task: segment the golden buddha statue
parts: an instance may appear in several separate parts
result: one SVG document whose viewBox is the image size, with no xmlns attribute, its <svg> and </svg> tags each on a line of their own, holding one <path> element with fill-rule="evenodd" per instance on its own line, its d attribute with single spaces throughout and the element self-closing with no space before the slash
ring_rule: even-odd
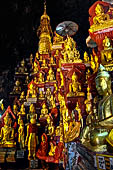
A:
<svg viewBox="0 0 113 170">
<path fill-rule="evenodd" d="M 61 36 L 55 32 L 55 35 L 53 39 L 53 44 L 59 44 L 63 43 L 63 37 Z"/>
<path fill-rule="evenodd" d="M 44 83 L 44 76 L 42 72 L 39 72 L 38 83 Z"/>
<path fill-rule="evenodd" d="M 42 117 L 47 118 L 48 116 L 48 111 L 47 107 L 45 103 L 44 102 L 42 106 L 40 118 L 44 118 Z"/>
<path fill-rule="evenodd" d="M 78 77 L 75 72 L 74 72 L 72 76 L 72 81 L 69 85 L 69 91 L 67 95 L 67 97 L 80 96 L 84 96 L 85 95 L 84 92 L 81 92 L 81 85 L 78 81 Z"/>
<path fill-rule="evenodd" d="M 16 115 L 18 115 L 18 108 L 16 104 L 14 104 L 13 107 L 13 113 Z"/>
<path fill-rule="evenodd" d="M 41 68 L 48 68 L 46 61 L 46 59 L 43 59 L 42 61 Z"/>
<path fill-rule="evenodd" d="M 39 54 L 49 54 L 51 51 L 52 44 L 51 41 L 52 30 L 50 24 L 50 19 L 46 12 L 46 5 L 44 2 L 44 13 L 41 17 L 40 25 L 37 31 L 37 33 L 39 36 L 39 50 L 38 48 Z"/>
<path fill-rule="evenodd" d="M 94 32 L 98 31 L 102 29 L 106 29 L 107 28 L 112 27 L 113 23 L 113 22 L 112 18 L 111 20 L 109 14 L 106 14 L 104 11 L 103 5 L 99 4 L 98 3 L 95 9 L 95 14 L 96 14 L 93 19 L 93 26 L 92 24 L 89 30 L 90 32 Z"/>
<path fill-rule="evenodd" d="M 20 112 L 19 111 L 18 115 L 26 115 L 24 103 L 21 105 Z"/>
<path fill-rule="evenodd" d="M 104 66 L 105 65 L 113 64 L 113 48 L 112 47 L 110 37 L 109 39 L 106 35 L 105 38 L 103 41 L 103 46 L 104 48 L 101 52 L 101 62 Z"/>
<path fill-rule="evenodd" d="M 89 68 L 86 72 L 86 82 L 88 85 L 88 80 L 91 75 L 91 72 Z"/>
<path fill-rule="evenodd" d="M 16 74 L 26 74 L 27 72 L 27 68 L 25 66 L 25 61 L 24 58 L 21 62 L 20 68 L 19 66 L 17 73 L 16 71 Z"/>
<path fill-rule="evenodd" d="M 36 110 L 35 111 L 35 107 L 33 103 L 31 104 L 30 105 L 29 110 L 29 114 L 32 114 L 30 115 L 35 114 Z"/>
<path fill-rule="evenodd" d="M 31 83 L 28 90 L 27 95 L 26 99 L 27 97 L 27 99 L 31 97 L 32 98 L 37 98 L 37 94 L 35 85 L 32 83 Z"/>
<path fill-rule="evenodd" d="M 1 129 L 0 138 L 1 139 L 0 142 L 0 146 L 3 147 L 14 147 L 15 146 L 14 137 L 14 128 L 11 127 L 11 125 L 12 121 L 10 115 L 9 117 L 9 113 L 6 113 L 6 116 L 4 118 L 4 125 Z"/>
<path fill-rule="evenodd" d="M 30 81 L 29 76 L 26 76 L 25 83 L 27 85 L 28 85 Z"/>
<path fill-rule="evenodd" d="M 31 54 L 29 60 L 31 66 L 33 63 L 33 54 Z"/>
<path fill-rule="evenodd" d="M 18 100 L 23 101 L 25 100 L 25 93 L 26 92 L 22 91 L 20 97 L 21 98 Z"/>
<path fill-rule="evenodd" d="M 47 118 L 48 130 L 48 134 L 49 136 L 53 136 L 54 132 L 54 127 L 53 122 L 50 117 L 49 115 Z"/>
<path fill-rule="evenodd" d="M 56 65 L 55 61 L 53 56 L 50 57 L 49 66 Z"/>
<path fill-rule="evenodd" d="M 60 70 L 60 75 L 61 81 L 60 88 L 64 87 L 64 79 L 63 74 Z"/>
<path fill-rule="evenodd" d="M 48 104 L 50 102 L 51 94 L 51 88 L 47 88 L 45 96 L 47 101 Z"/>
<path fill-rule="evenodd" d="M 44 100 L 45 99 L 44 95 L 44 91 L 40 90 L 39 91 L 39 100 Z"/>
<path fill-rule="evenodd" d="M 51 66 L 48 72 L 47 79 L 46 81 L 55 81 L 55 77 L 54 72 Z"/>
<path fill-rule="evenodd" d="M 99 124 L 102 126 L 106 126 L 107 128 L 111 126 L 112 128 L 113 126 L 113 112 L 112 108 L 113 102 L 113 96 L 111 88 L 111 80 L 110 75 L 100 63 L 100 65 L 99 70 L 97 76 L 95 80 L 96 84 L 96 87 L 98 92 L 102 97 L 102 101 L 101 99 L 98 105 L 98 116 Z"/>
<path fill-rule="evenodd" d="M 25 145 L 24 136 L 25 136 L 24 131 L 24 124 L 22 118 L 20 122 L 19 122 L 18 135 L 18 142 L 20 146 L 20 149 L 24 149 Z"/>
<path fill-rule="evenodd" d="M 34 60 L 33 67 L 33 73 L 37 73 L 39 71 L 39 67 L 37 62 L 35 61 Z"/>
<path fill-rule="evenodd" d="M 84 63 L 89 63 L 89 57 L 87 52 L 85 50 L 84 55 Z"/>
<path fill-rule="evenodd" d="M 11 93 L 14 94 L 20 94 L 21 92 L 20 81 L 18 80 L 16 80 L 13 90 Z"/>
<path fill-rule="evenodd" d="M 39 60 L 39 55 L 37 51 L 36 55 L 36 59 Z"/>
<path fill-rule="evenodd" d="M 55 155 L 55 151 L 57 146 L 53 144 L 55 143 L 51 142 L 50 143 L 50 150 L 48 154 L 50 156 L 54 156 Z"/>
</svg>

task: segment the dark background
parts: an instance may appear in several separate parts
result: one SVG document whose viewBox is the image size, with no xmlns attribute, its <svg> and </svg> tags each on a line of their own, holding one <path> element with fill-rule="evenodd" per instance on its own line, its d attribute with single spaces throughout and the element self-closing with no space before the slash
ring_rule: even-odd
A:
<svg viewBox="0 0 113 170">
<path fill-rule="evenodd" d="M 38 39 L 36 33 L 38 27 L 40 23 L 40 18 L 43 13 L 43 6 L 44 0 L 8 0 L 10 1 L 3 0 L 0 6 L 0 71 L 3 71 L 9 68 L 13 69 L 20 60 L 24 57 L 28 57 L 32 52 L 34 55 L 38 48 Z M 70 20 L 76 22 L 79 26 L 79 30 L 75 36 L 74 37 L 81 54 L 81 58 L 83 57 L 83 53 L 86 49 L 88 52 L 88 50 L 86 46 L 85 41 L 88 35 L 89 23 L 88 18 L 89 16 L 88 11 L 89 7 L 97 0 L 47 0 L 47 14 L 50 16 L 52 29 L 54 31 L 56 27 L 59 23 L 64 21 L 66 20 Z"/>
</svg>

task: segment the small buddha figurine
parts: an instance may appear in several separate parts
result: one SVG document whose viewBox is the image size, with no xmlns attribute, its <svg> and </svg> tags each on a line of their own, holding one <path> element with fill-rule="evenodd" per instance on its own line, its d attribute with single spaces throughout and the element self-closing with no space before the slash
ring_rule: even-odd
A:
<svg viewBox="0 0 113 170">
<path fill-rule="evenodd" d="M 22 91 L 20 97 L 21 98 L 18 100 L 23 101 L 25 100 L 25 93 L 26 92 Z"/>
<path fill-rule="evenodd" d="M 73 49 L 74 53 L 74 63 L 82 63 L 82 60 L 80 59 L 80 55 L 79 51 L 75 48 Z"/>
<path fill-rule="evenodd" d="M 89 69 L 86 71 L 86 85 L 88 82 L 89 78 L 91 75 L 91 73 Z"/>
<path fill-rule="evenodd" d="M 37 62 L 35 61 L 34 60 L 33 67 L 33 73 L 37 73 L 39 71 L 39 67 Z"/>
<path fill-rule="evenodd" d="M 103 6 L 101 4 L 97 4 L 96 9 L 95 7 L 95 12 L 96 16 L 93 18 L 93 22 L 95 25 L 100 24 L 104 24 L 104 22 L 110 18 L 108 14 L 105 14 Z"/>
<path fill-rule="evenodd" d="M 42 61 L 41 68 L 48 68 L 46 61 L 46 59 L 43 59 Z"/>
<path fill-rule="evenodd" d="M 53 56 L 50 57 L 49 66 L 54 65 L 56 65 L 55 61 Z"/>
<path fill-rule="evenodd" d="M 36 111 L 35 108 L 34 104 L 32 103 L 29 108 L 29 114 L 32 114 L 30 115 L 35 114 Z"/>
<path fill-rule="evenodd" d="M 54 132 L 54 127 L 53 122 L 50 117 L 49 115 L 47 119 L 48 129 L 48 134 L 49 136 L 53 136 Z"/>
<path fill-rule="evenodd" d="M 24 58 L 21 62 L 21 64 L 19 68 L 18 67 L 18 72 L 16 73 L 22 74 L 26 74 L 27 72 L 27 68 L 25 66 L 25 61 Z"/>
<path fill-rule="evenodd" d="M 46 95 L 45 95 L 48 103 L 50 101 L 51 93 L 51 88 L 47 88 L 46 93 Z"/>
<path fill-rule="evenodd" d="M 55 152 L 56 148 L 57 147 L 55 142 L 51 141 L 50 144 L 50 150 L 48 154 L 50 156 L 55 156 Z"/>
<path fill-rule="evenodd" d="M 41 89 L 39 92 L 39 100 L 44 100 L 45 99 L 44 94 L 44 93 Z"/>
<path fill-rule="evenodd" d="M 16 104 L 14 104 L 13 107 L 13 112 L 17 117 L 18 113 L 18 108 Z"/>
<path fill-rule="evenodd" d="M 52 69 L 52 68 L 51 66 L 48 72 L 47 79 L 46 81 L 55 81 L 55 77 L 54 72 Z"/>
<path fill-rule="evenodd" d="M 78 122 L 79 120 L 81 124 L 81 128 L 83 128 L 83 119 L 81 113 L 81 109 L 78 102 L 77 101 L 76 107 L 77 108 L 75 108 L 78 113 Z"/>
<path fill-rule="evenodd" d="M 30 81 L 29 76 L 27 75 L 25 80 L 25 84 L 28 85 Z"/>
<path fill-rule="evenodd" d="M 12 94 L 20 94 L 21 92 L 20 81 L 18 80 L 16 80 L 13 90 Z"/>
<path fill-rule="evenodd" d="M 39 83 L 44 83 L 44 76 L 42 72 L 39 72 L 38 83 L 41 84 Z"/>
<path fill-rule="evenodd" d="M 32 83 L 31 83 L 28 90 L 27 95 L 27 97 L 26 98 L 32 97 L 30 98 L 36 98 L 37 97 L 37 93 L 35 85 Z"/>
<path fill-rule="evenodd" d="M 21 105 L 20 112 L 19 111 L 18 115 L 26 115 L 24 103 Z"/>
<path fill-rule="evenodd" d="M 24 138 L 25 134 L 24 136 L 24 124 L 22 118 L 20 122 L 19 122 L 18 135 L 18 140 L 20 147 L 20 149 L 24 149 L 25 145 Z"/>
<path fill-rule="evenodd" d="M 31 54 L 29 60 L 31 66 L 33 63 L 33 54 Z"/>
<path fill-rule="evenodd" d="M 84 63 L 89 63 L 89 57 L 87 52 L 85 50 L 84 55 Z"/>
<path fill-rule="evenodd" d="M 36 59 L 39 60 L 39 55 L 37 51 L 36 55 Z"/>
<path fill-rule="evenodd" d="M 79 96 L 83 96 L 86 95 L 82 92 L 81 91 L 81 85 L 78 81 L 78 77 L 75 72 L 74 72 L 72 76 L 72 81 L 69 85 L 69 94 L 68 92 L 67 97 Z"/>
<path fill-rule="evenodd" d="M 41 137 L 41 141 L 42 140 L 38 150 L 36 154 L 36 155 L 39 159 L 42 158 L 46 158 L 48 149 L 48 143 L 47 136 L 44 132 Z"/>
<path fill-rule="evenodd" d="M 4 118 L 4 125 L 1 129 L 0 137 L 1 135 L 0 139 L 1 137 L 0 145 L 3 147 L 14 147 L 15 146 L 14 137 L 14 127 L 13 129 L 11 125 L 12 121 L 11 118 L 9 114 L 10 113 L 6 113 L 6 116 Z"/>
<path fill-rule="evenodd" d="M 111 41 L 106 35 L 105 38 L 103 41 L 103 46 L 104 48 L 101 52 L 101 62 L 104 66 L 105 65 L 113 64 L 113 49 L 111 43 Z"/>
<path fill-rule="evenodd" d="M 48 111 L 47 107 L 45 103 L 44 102 L 42 106 L 40 118 L 44 118 L 42 117 L 47 118 L 48 116 Z"/>
<path fill-rule="evenodd" d="M 27 134 L 25 142 L 25 145 L 29 146 L 28 147 L 28 160 L 34 159 L 35 161 L 36 157 L 36 147 L 38 143 L 38 124 L 36 122 L 36 115 L 32 115 L 30 118 L 30 122 L 27 126 Z"/>
</svg>

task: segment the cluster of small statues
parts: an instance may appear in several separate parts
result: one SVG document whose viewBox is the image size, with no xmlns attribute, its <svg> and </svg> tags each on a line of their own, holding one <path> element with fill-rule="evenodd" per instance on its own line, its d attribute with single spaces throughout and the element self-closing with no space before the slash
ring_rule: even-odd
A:
<svg viewBox="0 0 113 170">
<path fill-rule="evenodd" d="M 21 150 L 28 150 L 28 160 L 36 159 L 37 158 L 49 162 L 58 163 L 59 161 L 64 159 L 63 154 L 65 147 L 65 143 L 71 142 L 76 140 L 94 151 L 106 151 L 107 146 L 106 143 L 113 147 L 113 105 L 112 82 L 112 75 L 107 70 L 108 66 L 113 67 L 113 51 L 111 38 L 106 35 L 102 41 L 102 49 L 98 56 L 94 49 L 90 55 L 85 50 L 83 59 L 80 59 L 80 54 L 77 49 L 76 42 L 68 34 L 65 39 L 56 33 L 53 44 L 63 44 L 61 49 L 56 49 L 52 51 L 50 19 L 46 12 L 46 6 L 44 6 L 44 13 L 41 19 L 41 24 L 38 31 L 39 36 L 39 49 L 34 58 L 32 54 L 30 56 L 28 66 L 23 58 L 20 65 L 15 74 L 16 75 L 14 88 L 10 94 L 13 99 L 16 95 L 18 103 L 14 102 L 12 106 L 13 110 L 14 111 L 6 112 L 1 116 L 2 126 L 0 130 L 0 148 L 11 147 L 9 148 L 17 147 Z M 93 32 L 95 27 L 99 29 L 100 25 L 104 25 L 104 22 L 110 20 L 109 15 L 105 13 L 102 5 L 98 4 L 95 8 L 95 15 L 93 19 L 93 24 L 89 30 Z M 41 130 L 41 136 L 39 135 Z"/>
</svg>

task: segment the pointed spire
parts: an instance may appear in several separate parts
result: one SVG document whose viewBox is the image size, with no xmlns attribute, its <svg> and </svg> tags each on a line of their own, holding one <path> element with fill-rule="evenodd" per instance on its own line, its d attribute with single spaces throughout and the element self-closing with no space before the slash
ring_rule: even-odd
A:
<svg viewBox="0 0 113 170">
<path fill-rule="evenodd" d="M 44 15 L 48 14 L 46 12 L 46 0 L 44 2 Z"/>
</svg>

